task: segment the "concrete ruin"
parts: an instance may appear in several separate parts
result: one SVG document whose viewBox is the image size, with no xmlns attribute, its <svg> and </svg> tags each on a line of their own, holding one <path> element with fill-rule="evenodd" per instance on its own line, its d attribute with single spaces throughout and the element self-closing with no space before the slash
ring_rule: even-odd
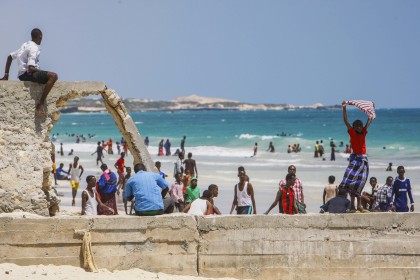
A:
<svg viewBox="0 0 420 280">
<path fill-rule="evenodd" d="M 60 108 L 64 106 L 68 100 L 95 95 L 102 95 L 107 110 L 113 117 L 123 136 L 127 141 L 128 147 L 134 158 L 134 163 L 143 162 L 148 170 L 154 170 L 154 164 L 133 121 L 129 115 L 120 98 L 115 91 L 107 89 L 105 84 L 98 82 L 57 82 L 47 97 L 47 117 L 35 114 L 35 107 L 45 86 L 30 82 L 10 81 L 0 81 L 0 213 L 5 212 L 23 211 L 46 216 L 53 216 L 58 208 L 60 200 L 51 189 L 51 176 L 52 164 L 51 157 L 52 145 L 49 138 L 49 133 L 60 116 Z"/>
<path fill-rule="evenodd" d="M 155 217 L 120 216 L 96 217 L 59 217 L 47 218 L 14 213 L 0 216 L 0 262 L 22 265 L 55 264 L 81 267 L 83 263 L 81 246 L 84 233 L 90 232 L 92 243 L 92 249 L 98 268 L 106 268 L 110 270 L 124 270 L 134 268 L 140 268 L 149 271 L 173 274 L 209 277 L 234 277 L 240 279 L 359 279 L 380 280 L 417 279 L 420 274 L 420 213 L 383 213 L 331 215 L 327 214 L 297 215 L 260 215 L 195 217 L 183 214 L 164 215 Z"/>
</svg>

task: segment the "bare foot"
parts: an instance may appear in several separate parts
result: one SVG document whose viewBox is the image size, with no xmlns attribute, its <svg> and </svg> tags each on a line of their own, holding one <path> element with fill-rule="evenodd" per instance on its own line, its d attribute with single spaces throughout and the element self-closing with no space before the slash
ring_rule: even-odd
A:
<svg viewBox="0 0 420 280">
<path fill-rule="evenodd" d="M 42 116 L 46 116 L 49 114 L 43 110 L 43 106 L 42 104 L 38 104 L 36 107 L 36 113 Z"/>
</svg>

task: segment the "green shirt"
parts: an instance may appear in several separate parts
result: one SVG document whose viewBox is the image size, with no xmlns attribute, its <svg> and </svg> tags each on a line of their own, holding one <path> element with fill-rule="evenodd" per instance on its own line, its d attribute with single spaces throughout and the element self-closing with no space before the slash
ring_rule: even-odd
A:
<svg viewBox="0 0 420 280">
<path fill-rule="evenodd" d="M 197 185 L 194 189 L 189 186 L 188 186 L 185 191 L 185 195 L 187 196 L 186 201 L 187 204 L 190 203 L 196 199 L 198 199 L 200 196 L 200 190 L 198 186 Z"/>
</svg>

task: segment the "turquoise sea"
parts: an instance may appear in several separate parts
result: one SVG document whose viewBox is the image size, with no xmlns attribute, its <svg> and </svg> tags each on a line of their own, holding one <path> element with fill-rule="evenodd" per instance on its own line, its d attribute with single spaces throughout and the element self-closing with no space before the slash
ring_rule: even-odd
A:
<svg viewBox="0 0 420 280">
<path fill-rule="evenodd" d="M 157 146 L 161 139 L 170 139 L 173 151 L 179 146 L 183 135 L 187 136 L 186 147 L 193 147 L 203 155 L 219 156 L 245 156 L 251 153 L 254 143 L 258 142 L 260 151 L 266 150 L 271 140 L 276 148 L 276 152 L 284 153 L 290 144 L 300 143 L 303 153 L 312 153 L 315 141 L 322 139 L 328 148 L 331 138 L 338 147 L 341 141 L 348 144 L 348 135 L 342 119 L 342 110 L 311 110 L 277 111 L 186 111 L 166 111 L 134 112 L 130 114 L 137 126 L 143 138 L 148 135 L 151 148 Z M 367 139 L 368 155 L 386 161 L 397 159 L 420 161 L 420 109 L 378 109 L 376 118 L 370 127 Z M 72 134 L 85 136 L 87 144 L 111 138 L 116 142 L 121 139 L 121 135 L 113 120 L 112 116 L 107 113 L 77 113 L 75 114 L 62 114 L 51 132 L 57 138 L 56 142 L 74 143 L 76 138 Z M 347 110 L 350 122 L 358 118 L 365 122 L 367 118 L 360 110 Z M 91 138 L 87 137 L 88 134 L 96 134 Z M 286 136 L 280 136 L 283 132 Z"/>
</svg>

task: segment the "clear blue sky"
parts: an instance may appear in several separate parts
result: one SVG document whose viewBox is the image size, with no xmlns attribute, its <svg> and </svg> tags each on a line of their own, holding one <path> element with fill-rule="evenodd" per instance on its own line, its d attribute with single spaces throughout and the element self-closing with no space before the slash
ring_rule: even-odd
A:
<svg viewBox="0 0 420 280">
<path fill-rule="evenodd" d="M 21 0 L 2 0 L 1 7 L 0 71 L 2 71 L 8 54 L 30 38 L 31 29 L 38 26 L 43 32 L 42 52 L 40 60 L 41 68 L 57 72 L 61 81 L 103 81 L 125 98 L 129 97 L 159 100 L 168 100 L 193 94 L 209 97 L 218 97 L 252 103 L 287 103 L 299 105 L 309 105 L 318 102 L 328 105 L 339 104 L 344 99 L 361 99 L 374 100 L 378 108 L 399 107 L 420 108 L 420 0 L 356 0 L 352 1 L 328 0 L 285 1 L 249 0 L 176 0 L 169 1 L 147 0 L 74 0 L 68 1 L 46 0 L 39 1 Z M 16 79 L 16 68 L 14 62 L 10 79 Z"/>
</svg>

